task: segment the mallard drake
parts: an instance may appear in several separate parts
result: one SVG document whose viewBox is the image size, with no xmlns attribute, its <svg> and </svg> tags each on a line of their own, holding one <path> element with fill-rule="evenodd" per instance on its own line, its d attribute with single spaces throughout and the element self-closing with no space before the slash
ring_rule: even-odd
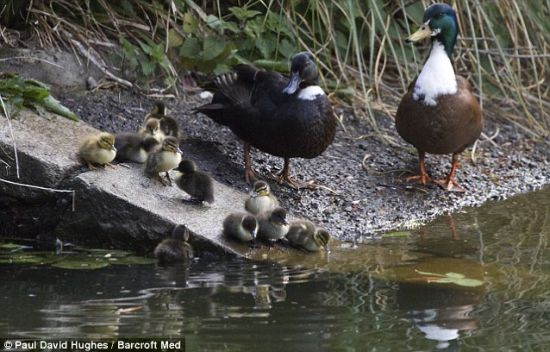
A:
<svg viewBox="0 0 550 352">
<path fill-rule="evenodd" d="M 164 184 L 158 173 L 164 172 L 170 185 L 172 184 L 168 172 L 178 166 L 181 161 L 181 152 L 177 138 L 171 137 L 166 137 L 162 144 L 162 148 L 149 154 L 146 161 L 145 172 L 147 176 L 159 179 L 160 182 Z"/>
<path fill-rule="evenodd" d="M 156 246 L 153 253 L 161 265 L 170 264 L 180 262 L 186 262 L 192 259 L 194 255 L 192 246 L 188 243 L 189 237 L 189 231 L 185 226 L 179 225 L 172 230 L 171 238 L 165 239 Z"/>
<path fill-rule="evenodd" d="M 122 133 L 118 133 L 115 138 L 115 146 L 117 150 L 116 160 L 120 162 L 128 162 L 143 163 L 146 161 L 148 154 L 153 151 L 155 147 L 159 146 L 159 142 L 154 138 L 150 136 L 144 138 L 137 133 L 124 132 Z"/>
<path fill-rule="evenodd" d="M 226 217 L 223 223 L 223 229 L 224 235 L 230 238 L 243 242 L 250 242 L 255 240 L 259 227 L 257 219 L 252 215 L 244 213 L 232 213 Z"/>
<path fill-rule="evenodd" d="M 287 233 L 289 229 L 289 224 L 287 218 L 287 213 L 285 209 L 278 207 L 272 211 L 258 216 L 258 220 L 259 224 L 258 238 L 265 241 L 275 241 L 284 238 Z"/>
<path fill-rule="evenodd" d="M 260 70 L 248 65 L 236 65 L 234 73 L 219 76 L 215 81 L 218 90 L 214 95 L 211 103 L 201 106 L 195 110 L 205 114 L 218 123 L 228 126 L 244 143 L 245 178 L 247 182 L 257 178 L 251 167 L 250 150 L 253 146 L 267 153 L 284 158 L 284 166 L 280 174 L 273 177 L 280 182 L 284 182 L 295 188 L 310 187 L 313 183 L 300 183 L 292 180 L 289 176 L 289 158 L 314 158 L 321 154 L 332 142 L 335 136 L 336 120 L 330 103 L 324 91 L 317 85 L 318 73 L 312 55 L 307 52 L 297 53 L 292 59 L 290 80 L 279 73 Z"/>
<path fill-rule="evenodd" d="M 471 88 L 466 79 L 455 74 L 451 59 L 458 32 L 458 25 L 455 11 L 448 4 L 435 4 L 428 7 L 425 11 L 421 28 L 406 40 L 412 43 L 429 37 L 432 43 L 430 54 L 417 78 L 413 81 L 398 108 L 396 116 L 396 129 L 403 139 L 413 145 L 418 150 L 420 175 L 411 177 L 406 180 L 418 180 L 425 185 L 430 179 L 425 169 L 425 153 L 440 154 L 452 154 L 452 164 L 450 172 L 446 179 L 434 181 L 448 192 L 452 190 L 463 192 L 464 190 L 455 180 L 459 154 L 479 137 L 482 130 L 482 115 L 480 105 L 472 93 Z"/>
<path fill-rule="evenodd" d="M 90 169 L 94 169 L 94 165 L 106 166 L 104 165 L 113 166 L 109 163 L 114 160 L 117 151 L 115 145 L 115 138 L 112 134 L 104 132 L 87 136 L 81 143 L 78 154 L 83 161 L 87 164 Z"/>
<path fill-rule="evenodd" d="M 176 177 L 175 181 L 177 186 L 192 197 L 192 199 L 201 203 L 205 201 L 212 204 L 214 200 L 213 182 L 211 177 L 206 173 L 197 170 L 194 162 L 190 160 L 182 160 L 176 169 L 179 173 Z"/>
<path fill-rule="evenodd" d="M 291 223 L 286 237 L 290 244 L 293 246 L 312 252 L 320 251 L 321 249 L 328 250 L 328 244 L 330 240 L 330 235 L 326 230 L 319 228 L 311 222 L 306 220 L 299 220 Z"/>
<path fill-rule="evenodd" d="M 269 185 L 264 181 L 256 181 L 253 187 L 253 191 L 250 195 L 245 202 L 245 209 L 252 214 L 256 215 L 273 210 L 280 205 L 276 197 L 271 193 Z"/>
<path fill-rule="evenodd" d="M 180 134 L 178 125 L 176 120 L 172 117 L 167 115 L 168 114 L 168 110 L 165 104 L 160 101 L 156 101 L 153 108 L 145 117 L 144 120 L 145 125 L 149 121 L 153 121 L 157 120 L 158 122 L 160 133 L 160 142 L 166 136 L 171 136 L 180 139 Z"/>
</svg>

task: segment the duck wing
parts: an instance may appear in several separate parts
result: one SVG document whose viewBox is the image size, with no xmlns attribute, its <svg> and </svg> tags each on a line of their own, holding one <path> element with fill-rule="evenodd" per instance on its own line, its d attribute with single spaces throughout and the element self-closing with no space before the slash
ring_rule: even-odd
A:
<svg viewBox="0 0 550 352">
<path fill-rule="evenodd" d="M 202 112 L 218 123 L 229 126 L 231 128 L 236 125 L 241 125 L 252 122 L 260 118 L 265 111 L 275 111 L 283 98 L 282 91 L 285 85 L 285 80 L 283 76 L 277 73 L 259 70 L 253 66 L 241 64 L 234 67 L 234 72 L 217 76 L 214 80 L 217 90 L 213 97 L 212 102 L 199 107 L 195 111 Z"/>
</svg>

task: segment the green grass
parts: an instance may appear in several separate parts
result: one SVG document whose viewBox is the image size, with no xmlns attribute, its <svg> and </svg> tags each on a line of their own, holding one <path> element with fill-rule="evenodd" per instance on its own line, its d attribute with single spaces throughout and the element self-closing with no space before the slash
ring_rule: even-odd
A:
<svg viewBox="0 0 550 352">
<path fill-rule="evenodd" d="M 287 70 L 289 57 L 297 51 L 308 50 L 316 55 L 322 75 L 322 83 L 340 103 L 349 105 L 357 115 L 377 129 L 378 119 L 385 115 L 393 118 L 400 98 L 408 85 L 418 73 L 428 47 L 415 47 L 404 43 L 404 39 L 419 26 L 424 7 L 432 2 L 407 0 L 269 1 L 256 1 L 124 0 L 117 2 L 102 0 L 79 1 L 61 0 L 32 1 L 25 19 L 34 25 L 28 28 L 42 45 L 75 47 L 75 40 L 100 55 L 119 52 L 119 64 L 129 72 L 136 72 L 134 83 L 145 90 L 159 75 L 167 89 L 178 92 L 183 72 L 219 73 L 229 70 L 232 64 L 243 62 L 283 71 Z M 550 107 L 548 73 L 550 50 L 550 0 L 501 0 L 497 2 L 476 0 L 452 1 L 458 13 L 460 33 L 454 57 L 456 69 L 474 85 L 487 117 L 503 119 L 537 136 L 547 136 L 550 128 Z"/>
</svg>

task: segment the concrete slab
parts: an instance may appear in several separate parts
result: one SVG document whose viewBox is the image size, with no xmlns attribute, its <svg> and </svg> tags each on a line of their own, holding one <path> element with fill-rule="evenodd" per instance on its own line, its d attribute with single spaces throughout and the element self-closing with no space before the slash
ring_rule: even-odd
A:
<svg viewBox="0 0 550 352">
<path fill-rule="evenodd" d="M 11 166 L 6 173 L 2 173 L 3 178 L 22 183 L 32 184 L 38 186 L 55 188 L 64 179 L 81 167 L 76 154 L 80 140 L 90 134 L 98 131 L 83 122 L 75 122 L 60 116 L 47 113 L 42 117 L 29 110 L 23 110 L 11 122 L 14 137 L 17 146 L 19 162 L 20 178 L 16 179 L 16 167 L 13 149 L 13 141 L 8 124 L 4 116 L 0 116 L 0 138 L 1 158 Z"/>
<path fill-rule="evenodd" d="M 76 191 L 76 212 L 67 212 L 55 232 L 64 237 L 71 237 L 79 242 L 94 245 L 102 245 L 109 244 L 115 247 L 151 251 L 161 238 L 168 236 L 175 225 L 185 225 L 192 233 L 191 243 L 197 250 L 246 256 L 250 250 L 249 246 L 229 241 L 222 234 L 222 221 L 231 212 L 244 210 L 243 206 L 246 195 L 218 182 L 214 182 L 215 202 L 211 205 L 200 205 L 186 204 L 181 200 L 188 199 L 187 195 L 176 186 L 168 187 L 146 177 L 143 172 L 143 166 L 138 164 L 117 165 L 115 169 L 100 169 L 83 173 L 76 177 L 70 187 Z"/>
</svg>

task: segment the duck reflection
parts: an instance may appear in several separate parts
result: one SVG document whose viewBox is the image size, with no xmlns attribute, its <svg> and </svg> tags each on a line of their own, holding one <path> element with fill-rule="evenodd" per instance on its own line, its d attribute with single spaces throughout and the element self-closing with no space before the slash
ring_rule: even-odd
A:
<svg viewBox="0 0 550 352">
<path fill-rule="evenodd" d="M 417 284 L 403 284 L 398 285 L 397 296 L 397 303 L 400 309 L 407 311 L 407 317 L 425 336 L 429 340 L 437 341 L 436 349 L 453 350 L 458 347 L 458 339 L 461 332 L 472 331 L 478 327 L 477 321 L 469 315 L 480 301 L 482 291 L 476 290 L 457 289 L 448 287 L 441 287 L 433 285 L 428 286 Z"/>
</svg>

